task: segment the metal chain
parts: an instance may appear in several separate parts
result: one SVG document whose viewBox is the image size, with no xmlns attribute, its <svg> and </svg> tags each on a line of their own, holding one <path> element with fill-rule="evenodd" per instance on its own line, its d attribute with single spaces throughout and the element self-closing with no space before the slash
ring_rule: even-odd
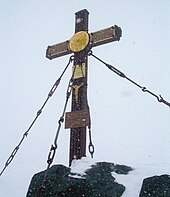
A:
<svg viewBox="0 0 170 197">
<path fill-rule="evenodd" d="M 96 59 L 101 62 L 105 65 L 112 71 L 121 77 L 126 79 L 138 87 L 144 92 L 146 92 L 153 96 L 157 99 L 157 101 L 166 105 L 169 107 L 170 107 L 170 103 L 163 99 L 163 98 L 160 94 L 159 96 L 154 93 L 146 88 L 147 87 L 144 87 L 140 85 L 131 79 L 129 78 L 122 72 L 116 68 L 109 64 L 108 64 L 102 60 L 98 57 L 93 54 L 91 50 L 89 53 L 89 56 L 93 56 Z"/>
<path fill-rule="evenodd" d="M 56 81 L 49 92 L 47 98 L 40 109 L 37 112 L 36 116 L 27 130 L 23 135 L 23 136 L 20 141 L 18 145 L 16 146 L 7 160 L 4 167 L 1 172 L 0 175 L 1 176 L 10 163 L 11 163 L 19 149 L 22 143 L 27 136 L 28 136 L 29 132 L 38 118 L 42 112 L 43 109 L 52 95 L 53 95 L 59 84 L 61 80 L 61 79 L 66 71 L 68 67 L 72 61 L 73 60 L 73 56 L 72 55 L 69 59 L 69 60 L 64 70 L 60 76 Z"/>
<path fill-rule="evenodd" d="M 72 79 L 71 81 L 70 79 L 69 84 L 67 91 L 67 95 L 66 100 L 63 111 L 62 115 L 59 120 L 58 122 L 58 126 L 56 134 L 54 141 L 54 144 L 52 144 L 48 155 L 47 164 L 47 168 L 44 175 L 42 183 L 43 184 L 39 187 L 41 188 L 38 188 L 37 192 L 36 197 L 40 196 L 40 194 L 44 192 L 45 188 L 45 184 L 47 177 L 49 169 L 54 159 L 56 152 L 56 151 L 58 147 L 57 142 L 58 138 L 62 123 L 64 122 L 64 116 L 68 102 L 70 96 L 72 91 Z"/>
<path fill-rule="evenodd" d="M 94 146 L 92 142 L 91 129 L 91 122 L 90 109 L 88 104 L 89 116 L 90 121 L 88 122 L 90 122 L 88 127 L 89 131 L 89 145 L 88 146 L 89 152 L 91 156 L 91 158 L 93 158 L 94 152 Z"/>
<path fill-rule="evenodd" d="M 60 133 L 61 126 L 64 121 L 64 117 L 66 110 L 69 99 L 73 89 L 74 75 L 76 67 L 74 67 L 74 68 L 71 79 L 70 80 L 67 88 L 66 95 L 66 100 L 65 102 L 63 111 L 61 116 L 58 122 L 58 126 L 56 134 L 54 141 L 54 144 L 52 144 L 48 155 L 47 164 L 48 164 L 45 172 L 41 186 L 37 189 L 36 197 L 40 197 L 43 192 L 44 192 L 45 188 L 45 184 L 48 174 L 49 169 L 51 165 L 53 162 L 56 152 L 56 151 L 58 147 L 57 142 L 59 135 L 59 131 Z"/>
<path fill-rule="evenodd" d="M 94 146 L 92 142 L 91 129 L 91 123 L 90 108 L 88 102 L 88 98 L 87 101 L 87 106 L 89 113 L 89 120 L 90 118 L 89 122 L 90 122 L 88 127 L 89 133 L 89 145 L 88 146 L 89 152 L 91 156 L 91 158 L 93 158 L 94 152 Z M 85 76 L 83 70 L 83 66 L 82 65 L 84 64 L 81 64 L 81 73 L 83 78 L 85 78 Z"/>
<path fill-rule="evenodd" d="M 89 145 L 88 146 L 89 152 L 91 156 L 91 158 L 93 158 L 94 152 L 94 146 L 92 142 L 91 129 L 91 123 L 90 108 L 88 102 L 88 98 L 87 101 L 87 106 L 89 113 L 89 120 L 90 118 L 89 123 L 89 127 L 88 125 L 89 133 Z M 83 66 L 82 65 L 84 64 L 81 64 L 81 72 L 83 79 L 85 76 L 83 70 Z"/>
</svg>

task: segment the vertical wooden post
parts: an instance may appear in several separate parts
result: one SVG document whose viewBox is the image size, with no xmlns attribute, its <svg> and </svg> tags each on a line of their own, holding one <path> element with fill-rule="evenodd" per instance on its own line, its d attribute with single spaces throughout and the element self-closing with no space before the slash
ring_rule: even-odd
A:
<svg viewBox="0 0 170 197">
<path fill-rule="evenodd" d="M 85 53 L 85 51 L 81 51 L 83 52 L 74 53 L 74 56 L 73 71 L 75 67 L 75 73 L 73 86 L 72 103 L 72 111 L 77 111 L 87 109 L 87 68 L 88 58 Z M 70 137 L 70 148 L 69 165 L 71 165 L 72 160 L 75 159 L 79 159 L 84 156 L 86 156 L 86 127 L 81 127 L 77 128 L 71 128 Z M 75 13 L 75 33 L 82 31 L 88 32 L 88 18 L 89 12 L 85 9 Z M 78 76 L 77 72 L 79 72 L 82 71 L 83 76 Z"/>
</svg>

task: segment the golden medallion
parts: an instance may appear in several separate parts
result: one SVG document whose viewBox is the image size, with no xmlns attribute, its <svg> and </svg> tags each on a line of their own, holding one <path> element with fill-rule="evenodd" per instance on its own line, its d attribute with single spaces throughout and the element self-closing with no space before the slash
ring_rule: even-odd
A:
<svg viewBox="0 0 170 197">
<path fill-rule="evenodd" d="M 79 31 L 81 32 L 78 32 L 75 34 L 73 36 L 70 40 L 69 43 L 69 47 L 72 52 L 79 52 L 85 49 L 89 43 L 90 39 L 89 35 L 88 33 L 84 31 Z"/>
</svg>

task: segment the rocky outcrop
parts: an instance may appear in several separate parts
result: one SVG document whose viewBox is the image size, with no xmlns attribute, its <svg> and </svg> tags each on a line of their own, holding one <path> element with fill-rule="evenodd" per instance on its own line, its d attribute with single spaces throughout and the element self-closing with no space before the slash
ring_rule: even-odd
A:
<svg viewBox="0 0 170 197">
<path fill-rule="evenodd" d="M 170 197 L 170 176 L 168 175 L 163 175 L 159 176 L 155 176 L 144 179 L 143 182 L 142 187 L 140 193 L 140 197 Z"/>
<path fill-rule="evenodd" d="M 45 197 L 97 197 L 120 197 L 123 193 L 125 191 L 125 187 L 121 184 L 115 182 L 115 178 L 112 176 L 111 172 L 115 172 L 118 174 L 129 174 L 127 173 L 133 169 L 127 166 L 121 165 L 116 165 L 112 163 L 104 162 L 99 162 L 89 168 L 85 171 L 84 175 L 79 174 L 75 173 L 71 173 L 71 169 L 62 165 L 56 165 L 52 166 L 49 170 L 47 179 L 44 185 L 44 191 L 36 193 L 41 186 L 45 171 L 39 173 L 34 175 L 32 179 L 27 193 L 27 197 L 34 197 L 38 196 Z"/>
</svg>

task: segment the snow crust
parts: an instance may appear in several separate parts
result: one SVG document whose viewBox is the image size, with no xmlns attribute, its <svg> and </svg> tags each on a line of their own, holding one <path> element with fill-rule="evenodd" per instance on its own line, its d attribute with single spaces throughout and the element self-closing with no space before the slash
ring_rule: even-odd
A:
<svg viewBox="0 0 170 197">
<path fill-rule="evenodd" d="M 76 22 L 77 24 L 81 22 L 83 20 L 81 18 L 77 18 Z"/>
<path fill-rule="evenodd" d="M 157 175 L 170 174 L 170 164 L 146 164 L 147 165 L 144 164 L 136 166 L 131 166 L 134 170 L 130 172 L 126 175 L 118 174 L 114 172 L 112 172 L 112 176 L 116 179 L 114 180 L 120 184 L 123 184 L 126 188 L 125 192 L 123 193 L 122 197 L 138 197 L 139 195 L 143 180 L 145 179 L 143 178 L 151 177 Z M 95 164 L 100 161 L 94 161 L 96 160 L 86 157 L 85 157 L 80 160 L 75 160 L 72 162 L 71 169 L 71 173 L 79 174 L 72 177 L 78 178 L 82 178 L 83 177 L 77 175 L 85 175 L 85 171 L 88 169 L 90 169 L 92 165 L 96 165 Z"/>
<path fill-rule="evenodd" d="M 71 173 L 77 173 L 75 174 L 85 175 L 85 171 L 88 169 L 90 169 L 92 165 L 95 165 L 97 161 L 95 161 L 95 160 L 88 157 L 83 157 L 82 159 L 78 160 L 73 160 L 72 164 L 71 165 Z"/>
</svg>

